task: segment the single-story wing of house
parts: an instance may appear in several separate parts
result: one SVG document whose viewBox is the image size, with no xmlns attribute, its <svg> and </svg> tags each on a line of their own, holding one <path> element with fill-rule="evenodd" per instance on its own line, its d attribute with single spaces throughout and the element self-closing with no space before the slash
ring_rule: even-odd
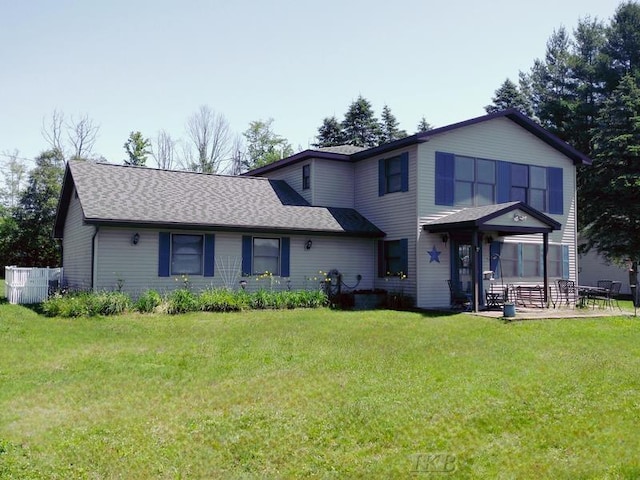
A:
<svg viewBox="0 0 640 480">
<path fill-rule="evenodd" d="M 265 276 L 277 288 L 317 288 L 325 272 L 339 271 L 342 288 L 398 290 L 414 299 L 417 308 L 449 308 L 452 282 L 468 293 L 474 310 L 484 306 L 488 269 L 505 283 L 550 285 L 558 278 L 576 279 L 576 165 L 591 163 L 589 159 L 514 109 L 507 110 L 417 134 L 373 148 L 342 146 L 307 150 L 236 177 L 76 161 L 67 165 L 54 231 L 62 243 L 64 280 L 70 287 L 98 290 L 120 288 L 133 294 L 149 289 L 175 289 L 186 275 L 194 288 L 213 286 L 236 288 L 242 279 L 248 288 L 259 288 Z"/>
</svg>

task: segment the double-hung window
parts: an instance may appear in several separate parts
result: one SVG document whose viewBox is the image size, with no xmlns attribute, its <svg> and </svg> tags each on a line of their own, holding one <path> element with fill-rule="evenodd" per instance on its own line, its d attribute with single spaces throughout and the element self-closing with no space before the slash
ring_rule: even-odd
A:
<svg viewBox="0 0 640 480">
<path fill-rule="evenodd" d="M 173 234 L 171 238 L 171 275 L 187 274 L 192 275 L 201 275 L 203 272 L 203 235 L 195 235 Z"/>
<path fill-rule="evenodd" d="M 408 243 L 407 239 L 399 239 L 401 240 L 383 241 L 378 241 L 378 277 L 393 276 L 406 276 L 408 269 Z"/>
<path fill-rule="evenodd" d="M 379 161 L 379 196 L 383 196 L 390 193 L 401 192 L 405 192 L 409 190 L 408 171 L 408 153 L 405 152 L 397 156 L 381 159 Z"/>
<path fill-rule="evenodd" d="M 276 276 L 280 274 L 280 239 L 276 238 L 265 238 L 253 237 L 253 274 L 261 274 L 268 272 Z"/>
<path fill-rule="evenodd" d="M 467 206 L 481 206 L 495 204 L 495 162 L 490 160 L 485 160 L 462 156 L 456 156 L 454 169 L 455 181 L 455 187 L 454 196 L 456 205 Z"/>
</svg>

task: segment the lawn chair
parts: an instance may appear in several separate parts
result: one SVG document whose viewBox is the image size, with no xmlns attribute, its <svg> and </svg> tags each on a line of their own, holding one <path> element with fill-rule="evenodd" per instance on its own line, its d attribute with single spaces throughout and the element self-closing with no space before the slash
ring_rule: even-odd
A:
<svg viewBox="0 0 640 480">
<path fill-rule="evenodd" d="M 463 290 L 459 282 L 452 282 L 452 280 L 447 280 L 449 286 L 450 292 L 450 305 L 452 309 L 457 310 L 471 311 L 472 299 L 471 294 Z"/>
<path fill-rule="evenodd" d="M 559 306 L 563 304 L 567 306 L 571 306 L 575 307 L 578 301 L 578 292 L 574 281 L 570 280 L 559 279 L 557 282 L 557 288 L 558 302 L 557 302 Z"/>
</svg>

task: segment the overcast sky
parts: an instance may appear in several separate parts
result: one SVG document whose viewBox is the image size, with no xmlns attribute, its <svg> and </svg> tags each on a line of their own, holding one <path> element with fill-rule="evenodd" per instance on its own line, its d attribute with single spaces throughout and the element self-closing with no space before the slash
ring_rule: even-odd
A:
<svg viewBox="0 0 640 480">
<path fill-rule="evenodd" d="M 233 131 L 241 134 L 252 120 L 274 118 L 273 130 L 290 141 L 296 151 L 311 144 L 324 117 L 336 115 L 340 121 L 349 104 L 360 94 L 371 102 L 378 116 L 386 103 L 406 130 L 412 134 L 421 116 L 436 127 L 482 115 L 494 92 L 507 77 L 516 80 L 520 70 L 528 71 L 536 58 L 543 58 L 547 39 L 561 25 L 572 31 L 581 17 L 592 16 L 608 22 L 621 2 L 612 0 L 487 0 L 430 1 L 426 0 L 326 0 L 322 1 L 288 0 L 143 1 L 131 0 L 0 0 L 0 154 L 19 149 L 21 157 L 32 158 L 47 147 L 41 135 L 42 122 L 56 109 L 76 118 L 87 113 L 100 128 L 94 152 L 117 164 L 125 158 L 123 145 L 131 131 L 141 131 L 145 137 L 154 137 L 163 128 L 175 138 L 184 137 L 185 120 L 203 104 L 226 116 Z"/>
</svg>

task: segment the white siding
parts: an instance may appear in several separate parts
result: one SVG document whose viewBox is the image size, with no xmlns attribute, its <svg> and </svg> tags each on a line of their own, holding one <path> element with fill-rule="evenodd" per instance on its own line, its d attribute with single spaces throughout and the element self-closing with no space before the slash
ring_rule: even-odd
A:
<svg viewBox="0 0 640 480">
<path fill-rule="evenodd" d="M 460 209 L 455 207 L 446 207 L 435 205 L 435 151 L 546 167 L 551 166 L 563 168 L 564 195 L 563 215 L 547 215 L 562 224 L 562 229 L 549 235 L 550 244 L 569 244 L 570 278 L 576 280 L 576 171 L 572 161 L 553 148 L 505 117 L 457 129 L 434 138 L 418 147 L 417 175 L 420 186 L 417 199 L 419 236 L 418 245 L 418 276 L 419 288 L 417 305 L 424 308 L 439 308 L 449 304 L 449 292 L 446 281 L 450 276 L 450 244 L 444 247 L 440 235 L 422 231 L 422 224 Z M 542 241 L 540 236 L 518 236 L 499 238 L 493 233 L 494 240 L 513 242 Z M 442 251 L 439 263 L 429 263 L 430 257 L 427 253 L 433 246 Z M 489 260 L 489 246 L 483 243 L 483 268 L 488 270 Z"/>
<path fill-rule="evenodd" d="M 314 172 L 313 159 L 309 159 L 290 166 L 285 167 L 260 175 L 264 177 L 276 180 L 283 180 L 304 198 L 308 202 L 313 206 L 313 184 Z M 310 165 L 311 173 L 311 188 L 303 190 L 302 185 L 302 170 L 304 165 Z"/>
<path fill-rule="evenodd" d="M 158 277 L 158 230 L 108 228 L 102 227 L 99 231 L 96 252 L 96 267 L 97 275 L 96 290 L 115 290 L 120 278 L 123 282 L 123 290 L 135 295 L 149 288 L 164 291 L 171 290 L 183 286 L 178 276 Z M 371 260 L 374 256 L 374 240 L 368 239 L 316 236 L 296 236 L 282 235 L 290 237 L 290 280 L 292 289 L 315 288 L 319 281 L 319 271 L 327 272 L 332 269 L 338 269 L 343 275 L 343 281 L 350 286 L 355 285 L 357 275 L 363 276 L 359 288 L 373 288 L 374 266 Z M 215 233 L 215 277 L 190 276 L 189 280 L 194 289 L 198 290 L 210 286 L 225 286 L 225 278 L 233 278 L 232 286 L 237 288 L 242 258 L 242 234 L 221 232 L 188 232 L 193 233 Z M 267 281 L 248 278 L 249 288 L 269 287 Z M 286 288 L 286 279 L 274 278 L 274 288 Z M 131 239 L 136 231 L 140 236 L 139 244 L 133 246 Z M 308 240 L 312 240 L 312 249 L 306 250 L 305 245 Z M 235 278 L 232 272 L 234 264 L 237 269 Z M 262 237 L 280 237 L 276 235 L 260 235 Z M 181 230 L 173 233 L 187 233 Z"/>
<path fill-rule="evenodd" d="M 284 180 L 306 200 L 313 206 L 321 206 L 347 208 L 354 208 L 354 167 L 351 162 L 311 159 L 261 175 L 273 179 Z M 302 190 L 302 170 L 305 165 L 310 165 L 310 189 Z"/>
<path fill-rule="evenodd" d="M 354 208 L 354 165 L 350 163 L 334 161 L 327 161 L 315 160 L 312 166 L 311 179 L 313 194 L 313 205 L 320 206 L 347 208 Z"/>
<path fill-rule="evenodd" d="M 408 239 L 408 267 L 407 278 L 400 283 L 396 278 L 376 278 L 375 287 L 390 290 L 397 290 L 401 288 L 406 294 L 415 298 L 416 290 L 416 243 L 417 231 L 416 192 L 417 186 L 416 177 L 416 145 L 357 162 L 355 166 L 355 208 L 366 218 L 387 234 L 384 240 L 390 241 L 404 238 Z M 378 178 L 379 170 L 378 163 L 380 159 L 393 157 L 407 151 L 409 155 L 409 190 L 405 192 L 396 192 L 379 196 Z M 373 264 L 377 264 L 377 255 L 371 258 Z"/>
<path fill-rule="evenodd" d="M 76 289 L 87 289 L 91 287 L 91 262 L 92 238 L 95 231 L 94 226 L 83 225 L 83 215 L 81 206 L 79 200 L 75 197 L 75 188 L 70 201 L 64 226 L 62 246 L 63 250 L 63 284 Z"/>
</svg>

